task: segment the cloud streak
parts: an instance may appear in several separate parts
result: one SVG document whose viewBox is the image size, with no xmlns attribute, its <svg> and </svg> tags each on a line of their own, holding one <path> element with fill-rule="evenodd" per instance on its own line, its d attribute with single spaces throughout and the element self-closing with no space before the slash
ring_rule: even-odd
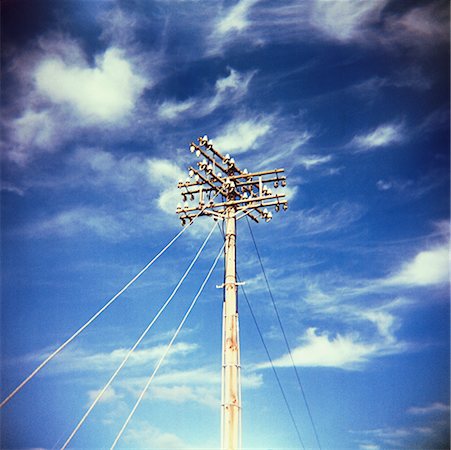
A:
<svg viewBox="0 0 451 450">
<path fill-rule="evenodd" d="M 363 152 L 385 147 L 401 143 L 405 138 L 403 126 L 399 124 L 383 124 L 365 134 L 355 136 L 349 144 L 352 147 L 356 147 L 358 152 Z"/>
</svg>

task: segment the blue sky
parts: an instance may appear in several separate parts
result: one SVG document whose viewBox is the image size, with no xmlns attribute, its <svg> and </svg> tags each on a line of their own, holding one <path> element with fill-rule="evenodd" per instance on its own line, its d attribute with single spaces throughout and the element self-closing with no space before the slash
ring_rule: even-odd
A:
<svg viewBox="0 0 451 450">
<path fill-rule="evenodd" d="M 191 141 L 207 132 L 219 150 L 234 156 L 239 166 L 251 170 L 286 168 L 289 211 L 275 215 L 271 223 L 252 224 L 323 449 L 433 449 L 449 447 L 449 5 L 447 1 L 334 0 L 286 1 L 248 0 L 95 1 L 5 0 L 2 4 L 2 390 L 2 398 L 115 294 L 181 229 L 175 210 L 179 195 L 177 182 L 195 161 L 188 148 Z M 209 218 L 200 218 L 148 272 L 2 409 L 2 449 L 59 448 L 180 278 L 211 227 Z M 194 449 L 219 448 L 221 336 L 221 267 L 217 268 L 145 399 L 117 448 Z M 170 306 L 72 441 L 73 448 L 108 448 L 203 279 L 222 242 L 217 231 Z M 267 449 L 301 448 L 246 303 L 240 294 L 243 395 L 243 448 Z M 315 436 L 269 299 L 246 222 L 238 223 L 238 271 L 289 400 L 306 448 L 316 448 Z"/>
</svg>

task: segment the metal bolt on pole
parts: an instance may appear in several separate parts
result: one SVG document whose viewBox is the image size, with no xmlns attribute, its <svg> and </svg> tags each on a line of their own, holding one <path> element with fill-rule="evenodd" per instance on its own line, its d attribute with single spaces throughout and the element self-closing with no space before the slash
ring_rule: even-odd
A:
<svg viewBox="0 0 451 450">
<path fill-rule="evenodd" d="M 221 450 L 238 450 L 241 446 L 241 404 L 239 332 L 236 269 L 236 222 L 246 216 L 258 223 L 260 217 L 269 222 L 272 218 L 272 214 L 267 208 L 272 207 L 277 211 L 288 208 L 284 193 L 273 193 L 266 183 L 273 183 L 274 188 L 287 185 L 283 169 L 249 173 L 246 169 L 240 170 L 228 153 L 224 156 L 214 148 L 208 136 L 198 138 L 199 144 L 191 143 L 189 150 L 201 159 L 197 164 L 198 168 L 189 167 L 189 177 L 186 181 L 180 180 L 178 184 L 184 203 L 177 206 L 177 211 L 184 226 L 198 216 L 203 215 L 211 216 L 216 220 L 225 220 L 225 243 L 224 262 L 225 274 L 223 287 L 224 291 L 222 343 L 221 430 Z"/>
</svg>

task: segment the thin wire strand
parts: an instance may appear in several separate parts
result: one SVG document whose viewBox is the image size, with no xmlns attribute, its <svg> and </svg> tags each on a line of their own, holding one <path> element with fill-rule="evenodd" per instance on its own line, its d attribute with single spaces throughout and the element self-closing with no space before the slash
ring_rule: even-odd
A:
<svg viewBox="0 0 451 450">
<path fill-rule="evenodd" d="M 155 376 L 168 353 L 190 313 L 202 292 L 212 273 L 215 268 L 218 261 L 224 250 L 224 244 L 223 244 L 210 269 L 192 302 L 175 332 L 164 353 L 161 357 L 136 402 L 133 408 L 115 439 L 110 449 L 113 450 L 129 423 L 135 412 L 142 400 Z"/>
<path fill-rule="evenodd" d="M 302 395 L 306 408 L 312 427 L 318 447 L 321 450 L 321 446 L 318 435 L 317 430 L 303 386 L 297 369 L 293 358 L 291 349 L 283 326 L 281 320 L 279 312 L 266 274 L 253 232 L 248 219 L 247 220 L 248 226 L 262 271 L 266 284 L 272 303 L 279 325 L 283 335 L 284 339 L 290 358 L 296 377 L 297 381 L 301 391 Z"/>
<path fill-rule="evenodd" d="M 153 264 L 194 222 L 202 213 L 205 207 L 193 218 L 193 221 L 190 221 L 187 226 L 183 228 L 150 262 L 115 295 L 81 327 L 59 347 L 54 351 L 25 379 L 0 403 L 0 409 L 4 407 L 24 386 L 36 376 L 39 371 L 43 368 L 57 355 L 71 342 L 80 334 L 101 314 L 124 292 L 146 271 L 150 268 Z M 212 198 L 214 199 L 218 194 L 217 194 Z"/>
<path fill-rule="evenodd" d="M 303 449 L 305 448 L 299 429 L 297 425 L 286 395 L 281 382 L 274 365 L 267 346 L 264 339 L 256 318 L 246 293 L 243 286 L 241 284 L 241 288 L 244 297 L 248 306 L 255 325 L 264 348 L 276 379 L 281 392 L 292 422 L 299 440 Z M 239 277 L 237 276 L 237 277 L 239 281 Z"/>
<path fill-rule="evenodd" d="M 216 227 L 215 225 L 214 225 L 193 259 L 178 283 L 166 301 L 135 343 L 130 349 L 116 370 L 102 389 L 98 394 L 84 415 L 74 429 L 61 448 L 63 450 L 68 446 L 72 439 L 83 424 L 100 399 L 117 376 L 135 350 L 144 338 L 178 291 L 183 282 L 186 278 L 205 247 Z"/>
<path fill-rule="evenodd" d="M 244 288 L 241 283 L 240 286 L 248 306 L 255 325 L 262 343 L 271 366 L 280 390 L 286 406 L 290 417 L 296 432 L 297 436 L 302 448 L 305 449 L 305 447 L 298 427 L 281 382 L 274 365 L 267 346 L 264 339 L 251 305 Z M 224 238 L 225 236 L 223 229 L 217 224 Z M 240 278 L 237 271 L 237 280 L 240 284 L 241 282 Z"/>
</svg>

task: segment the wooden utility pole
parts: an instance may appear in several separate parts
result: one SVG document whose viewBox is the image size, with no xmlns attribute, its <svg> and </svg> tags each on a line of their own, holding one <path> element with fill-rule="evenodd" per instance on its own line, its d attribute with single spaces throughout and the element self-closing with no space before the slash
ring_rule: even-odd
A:
<svg viewBox="0 0 451 450">
<path fill-rule="evenodd" d="M 238 450 L 241 446 L 241 405 L 239 333 L 236 268 L 236 221 L 248 215 L 256 223 L 261 218 L 268 222 L 272 219 L 272 213 L 267 208 L 272 206 L 277 212 L 280 208 L 287 209 L 287 201 L 283 193 L 273 193 L 268 186 L 269 182 L 275 188 L 286 185 L 286 178 L 283 174 L 284 169 L 279 169 L 250 173 L 246 169 L 240 170 L 228 153 L 224 156 L 213 147 L 213 143 L 206 136 L 198 138 L 198 144 L 191 143 L 189 150 L 201 159 L 197 164 L 198 168 L 189 167 L 189 178 L 178 183 L 184 203 L 176 207 L 183 226 L 201 215 L 210 215 L 216 220 L 225 221 L 224 284 L 219 287 L 224 287 L 222 345 L 221 450 Z"/>
</svg>

